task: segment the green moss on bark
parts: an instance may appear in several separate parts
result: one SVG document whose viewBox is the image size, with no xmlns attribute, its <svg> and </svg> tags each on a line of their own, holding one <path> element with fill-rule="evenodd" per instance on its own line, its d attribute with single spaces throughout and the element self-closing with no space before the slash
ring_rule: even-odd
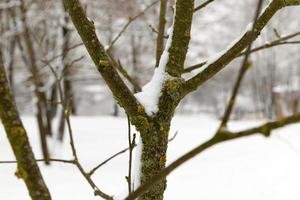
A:
<svg viewBox="0 0 300 200">
<path fill-rule="evenodd" d="M 143 148 L 141 162 L 141 184 L 145 183 L 151 178 L 165 168 L 166 162 L 166 156 L 168 145 L 168 140 L 170 125 L 172 119 L 176 108 L 182 96 L 180 88 L 184 82 L 181 78 L 174 78 L 174 79 L 166 81 L 163 87 L 162 94 L 159 100 L 159 111 L 153 116 L 148 118 L 146 123 L 139 119 L 141 127 L 138 127 L 138 131 L 139 129 L 141 134 L 143 144 Z M 164 192 L 166 188 L 166 179 L 163 179 L 156 184 L 150 189 L 139 197 L 140 200 L 162 200 Z"/>
<path fill-rule="evenodd" d="M 50 194 L 41 174 L 37 164 L 24 128 L 20 118 L 12 95 L 10 90 L 6 76 L 5 71 L 1 57 L 1 50 L 0 53 L 0 116 L 1 120 L 6 132 L 7 136 L 16 158 L 18 167 L 17 168 L 16 176 L 24 180 L 32 200 L 51 200 Z"/>
</svg>

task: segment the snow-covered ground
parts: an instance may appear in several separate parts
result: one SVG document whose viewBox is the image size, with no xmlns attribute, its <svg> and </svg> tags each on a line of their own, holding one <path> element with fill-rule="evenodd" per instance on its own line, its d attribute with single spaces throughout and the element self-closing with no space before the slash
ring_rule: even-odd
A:
<svg viewBox="0 0 300 200">
<path fill-rule="evenodd" d="M 212 148 L 180 167 L 168 177 L 168 185 L 165 195 L 167 200 L 201 199 L 210 200 L 254 200 L 300 200 L 300 124 L 280 129 L 270 138 L 266 139 L 260 136 L 255 136 L 225 143 Z M 78 154 L 81 161 L 86 169 L 90 169 L 114 153 L 127 146 L 127 122 L 125 118 L 100 117 L 73 117 L 72 121 Z M 54 200 L 89 200 L 100 199 L 93 196 L 91 189 L 75 167 L 69 164 L 52 163 L 50 167 L 40 164 L 43 174 L 52 194 Z M 170 143 L 168 153 L 168 163 L 210 137 L 218 125 L 218 121 L 203 115 L 194 115 L 192 116 L 179 116 L 174 119 L 171 134 L 178 131 L 177 137 Z M 127 173 L 127 154 L 123 154 L 98 170 L 94 176 L 95 181 L 101 189 L 110 194 L 117 194 L 127 188 L 125 177 Z M 14 174 L 16 168 L 15 164 L 0 165 L 0 200 L 29 200 L 24 183 L 16 178 Z M 30 136 L 30 140 L 37 157 L 40 157 L 38 137 L 34 119 L 30 117 L 23 117 L 24 122 Z M 50 145 L 53 151 L 51 157 L 58 158 L 72 158 L 67 140 L 62 144 L 52 141 Z M 14 159 L 3 130 L 1 126 L 0 131 L 0 160 L 10 160 Z M 238 121 L 230 123 L 230 129 L 241 129 L 261 123 L 260 121 Z"/>
</svg>

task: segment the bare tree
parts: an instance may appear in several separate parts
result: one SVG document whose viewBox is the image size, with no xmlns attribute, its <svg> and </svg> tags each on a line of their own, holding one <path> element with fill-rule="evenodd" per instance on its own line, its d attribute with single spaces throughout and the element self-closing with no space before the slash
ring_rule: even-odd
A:
<svg viewBox="0 0 300 200">
<path fill-rule="evenodd" d="M 298 0 L 283 1 L 279 0 L 273 0 L 262 13 L 253 23 L 253 31 L 249 29 L 231 46 L 223 53 L 213 60 L 206 63 L 204 70 L 188 80 L 185 80 L 181 77 L 184 71 L 184 63 L 186 56 L 190 38 L 190 33 L 194 8 L 194 0 L 180 0 L 176 1 L 173 24 L 169 32 L 169 38 L 161 58 L 157 69 L 151 81 L 144 87 L 142 92 L 135 95 L 130 91 L 116 71 L 116 68 L 96 35 L 95 30 L 94 23 L 86 17 L 86 15 L 78 0 L 64 0 L 65 5 L 80 36 L 84 44 L 95 64 L 120 106 L 122 106 L 130 117 L 132 123 L 140 133 L 143 148 L 141 159 L 141 166 L 140 183 L 142 186 L 127 199 L 134 199 L 140 195 L 139 199 L 163 199 L 163 195 L 166 185 L 166 181 L 165 177 L 172 171 L 184 162 L 201 152 L 205 149 L 215 144 L 231 139 L 260 132 L 268 136 L 272 129 L 277 128 L 279 124 L 288 124 L 300 120 L 298 115 L 279 122 L 273 122 L 262 127 L 236 134 L 229 131 L 225 131 L 221 128 L 212 139 L 198 148 L 179 159 L 166 168 L 165 165 L 168 142 L 168 136 L 171 120 L 174 114 L 175 109 L 180 101 L 187 95 L 195 90 L 225 67 L 241 53 L 252 41 L 258 37 L 261 31 L 276 12 L 282 8 L 289 6 L 295 6 L 300 4 Z M 152 98 L 151 100 L 145 98 Z"/>
<path fill-rule="evenodd" d="M 11 92 L 8 83 L 2 58 L 2 52 L 0 48 L 0 117 L 5 129 L 10 143 L 17 161 L 18 166 L 16 174 L 19 178 L 23 179 L 28 189 L 30 195 L 33 200 L 51 200 L 50 194 L 41 174 L 30 145 L 28 140 L 26 131 L 24 128 L 20 118 Z"/>
<path fill-rule="evenodd" d="M 168 5 L 170 2 L 166 0 L 154 1 L 141 12 L 128 20 L 126 24 L 116 36 L 110 38 L 108 48 L 104 48 L 104 42 L 99 39 L 96 33 L 97 28 L 95 22 L 86 16 L 90 13 L 81 5 L 80 0 L 63 0 L 64 6 L 74 25 L 97 70 L 101 75 L 119 106 L 125 110 L 129 121 L 128 148 L 115 154 L 88 172 L 85 171 L 79 161 L 74 143 L 70 121 L 70 98 L 66 82 L 62 86 L 61 81 L 67 80 L 58 76 L 50 61 L 46 63 L 56 80 L 55 86 L 58 93 L 58 99 L 63 108 L 61 116 L 61 124 L 63 128 L 66 123 L 69 134 L 73 156 L 73 160 L 66 160 L 52 159 L 44 153 L 45 159 L 41 160 L 69 163 L 76 166 L 93 190 L 95 194 L 105 199 L 114 199 L 113 195 L 107 194 L 98 188 L 90 176 L 100 167 L 116 156 L 129 150 L 128 193 L 127 199 L 156 200 L 162 200 L 166 186 L 166 177 L 184 163 L 209 148 L 220 143 L 257 134 L 269 137 L 273 130 L 300 121 L 300 115 L 297 111 L 294 115 L 277 120 L 268 122 L 260 126 L 236 132 L 227 129 L 227 124 L 232 114 L 238 93 L 241 89 L 242 82 L 246 73 L 252 66 L 250 55 L 262 50 L 289 43 L 289 39 L 299 36 L 299 32 L 283 37 L 279 36 L 275 41 L 253 48 L 252 43 L 257 39 L 261 32 L 275 14 L 282 8 L 300 5 L 300 0 L 272 0 L 262 9 L 264 1 L 258 0 L 253 21 L 249 24 L 244 33 L 222 52 L 212 58 L 192 66 L 185 66 L 191 35 L 191 30 L 194 13 L 199 11 L 216 1 L 209 0 L 195 7 L 195 0 L 176 0 L 173 9 L 173 17 L 172 24 L 166 34 L 165 29 Z M 213 78 L 222 70 L 226 68 L 231 62 L 242 56 L 242 63 L 229 100 L 226 104 L 226 108 L 219 128 L 211 138 L 176 160 L 166 167 L 166 165 L 170 126 L 175 112 L 180 102 L 193 92 Z M 136 77 L 130 76 L 114 53 L 119 48 L 114 45 L 125 33 L 131 23 L 141 16 L 159 1 L 160 9 L 158 19 L 158 32 L 152 27 L 156 35 L 156 63 L 153 64 L 154 74 L 151 80 L 141 89 Z M 21 8 L 24 27 L 24 40 L 28 53 L 28 62 L 31 67 L 34 83 L 37 89 L 42 82 L 39 78 L 34 49 L 32 44 L 30 32 L 26 24 L 25 8 L 21 1 Z M 140 134 L 136 136 L 141 138 L 141 142 L 137 145 L 141 151 L 140 164 L 140 170 L 131 172 L 132 150 L 135 146 L 135 138 L 131 139 L 130 124 L 134 126 Z M 11 130 L 5 120 L 10 120 L 10 116 L 6 115 L 3 111 L 4 106 L 9 105 L 14 109 L 14 115 L 22 129 L 22 133 L 26 132 L 21 124 L 17 111 L 12 106 L 13 100 L 11 96 L 8 100 L 4 99 L 0 103 L 1 118 L 9 136 Z M 17 160 L 20 164 L 24 158 L 31 158 L 22 164 L 32 164 L 36 170 L 38 180 L 42 180 L 35 162 L 40 160 L 35 160 L 31 151 L 24 151 L 21 158 L 18 153 L 18 147 L 12 143 Z M 127 46 L 132 52 L 132 65 L 135 70 L 139 67 L 137 60 L 142 52 L 137 53 L 136 35 L 130 34 L 131 42 Z M 71 47 L 69 46 L 68 29 L 62 28 L 63 42 L 63 60 L 66 61 L 66 53 Z M 31 187 L 41 187 L 46 199 L 51 199 L 46 187 L 42 181 L 42 185 Z M 35 94 L 39 97 L 39 103 L 46 102 L 46 97 L 40 95 L 38 89 Z M 2 77 L 3 83 L 7 85 L 7 80 L 5 78 L 4 67 L 2 67 Z M 183 75 L 197 70 L 194 74 L 185 79 Z M 9 90 L 7 86 L 2 91 L 9 95 Z M 68 68 L 67 62 L 63 62 L 63 68 Z M 273 82 L 266 88 L 272 90 Z M 132 173 L 136 173 L 138 178 L 133 178 Z M 40 109 L 48 107 L 44 104 Z M 30 192 L 35 191 L 28 186 Z M 39 199 L 32 195 L 32 199 Z M 25 145 L 29 145 L 27 139 Z M 272 82 L 274 77 L 270 77 Z"/>
</svg>

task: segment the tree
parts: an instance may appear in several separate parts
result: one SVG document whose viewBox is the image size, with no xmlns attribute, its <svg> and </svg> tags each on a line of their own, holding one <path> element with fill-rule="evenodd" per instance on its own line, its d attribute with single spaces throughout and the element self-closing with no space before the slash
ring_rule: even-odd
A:
<svg viewBox="0 0 300 200">
<path fill-rule="evenodd" d="M 97 36 L 95 22 L 88 18 L 86 9 L 81 5 L 79 0 L 63 0 L 65 8 L 69 15 L 81 39 L 96 67 L 102 76 L 117 102 L 125 111 L 131 124 L 135 126 L 141 138 L 141 143 L 137 146 L 141 147 L 140 170 L 136 179 L 131 179 L 130 172 L 128 177 L 129 193 L 127 199 L 162 200 L 166 184 L 166 177 L 180 165 L 214 145 L 227 141 L 256 134 L 261 134 L 267 137 L 271 134 L 272 130 L 293 123 L 300 122 L 300 114 L 296 113 L 292 116 L 269 122 L 260 126 L 235 133 L 227 129 L 227 123 L 230 118 L 243 78 L 252 64 L 249 58 L 250 54 L 271 47 L 282 44 L 292 37 L 279 37 L 277 41 L 252 49 L 252 42 L 257 38 L 273 16 L 282 8 L 300 5 L 300 0 L 273 0 L 262 10 L 263 1 L 259 0 L 256 9 L 254 20 L 249 25 L 241 37 L 237 38 L 231 45 L 219 54 L 208 60 L 186 68 L 185 63 L 190 42 L 193 14 L 214 1 L 209 0 L 195 7 L 195 0 L 176 0 L 174 7 L 173 22 L 166 35 L 165 26 L 166 11 L 168 4 L 167 0 L 154 1 L 151 5 L 160 2 L 158 31 L 153 28 L 157 35 L 155 71 L 153 77 L 141 90 L 136 81 L 136 77 L 132 78 L 114 56 L 111 51 L 112 47 L 132 21 L 140 15 L 130 19 L 118 35 L 112 41 L 108 51 Z M 170 125 L 176 109 L 181 101 L 208 81 L 215 77 L 220 71 L 224 69 L 235 59 L 244 56 L 235 84 L 219 128 L 213 137 L 173 162 L 166 167 L 167 153 Z M 105 193 L 96 186 L 90 177 L 93 172 L 88 173 L 84 171 L 77 158 L 76 152 L 72 137 L 72 133 L 69 120 L 70 109 L 68 105 L 68 95 L 64 95 L 60 85 L 60 79 L 49 63 L 51 70 L 56 77 L 57 85 L 60 95 L 60 101 L 63 106 L 64 116 L 70 133 L 72 152 L 75 159 L 65 162 L 75 164 L 82 174 L 93 189 L 95 194 L 105 199 L 113 199 L 113 196 Z M 182 75 L 200 68 L 203 69 L 190 78 L 184 79 Z M 129 137 L 129 148 L 131 151 L 134 145 Z M 135 52 L 134 36 L 132 42 L 132 51 Z M 167 37 L 166 45 L 163 40 Z M 30 41 L 26 45 L 30 48 Z M 66 50 L 68 45 L 65 39 Z M 28 34 L 25 38 L 31 38 Z M 294 37 L 300 34 L 293 34 Z M 17 160 L 22 159 L 16 156 Z M 132 62 L 136 66 L 136 61 Z"/>
<path fill-rule="evenodd" d="M 27 187 L 30 195 L 33 200 L 51 200 L 50 194 L 41 174 L 30 145 L 28 140 L 26 131 L 23 126 L 12 95 L 8 83 L 2 58 L 2 52 L 0 48 L 0 118 L 4 126 L 7 136 L 12 148 L 18 164 L 16 176 L 24 180 Z"/>
<path fill-rule="evenodd" d="M 165 166 L 170 124 L 176 108 L 181 100 L 187 95 L 195 90 L 225 67 L 241 53 L 254 39 L 258 37 L 261 31 L 277 11 L 284 7 L 300 5 L 300 1 L 296 0 L 283 1 L 281 0 L 273 0 L 255 21 L 253 26 L 253 30 L 249 29 L 231 46 L 219 56 L 213 60 L 207 62 L 204 70 L 188 80 L 183 80 L 184 65 L 190 38 L 190 33 L 194 8 L 194 0 L 176 0 L 173 23 L 169 33 L 169 38 L 157 68 L 151 81 L 144 87 L 142 92 L 134 95 L 124 83 L 116 70 L 117 68 L 110 58 L 97 36 L 95 32 L 94 22 L 88 19 L 78 0 L 64 0 L 65 6 L 86 48 L 98 69 L 120 106 L 124 108 L 132 123 L 140 133 L 142 140 L 142 146 L 140 184 L 143 185 L 127 198 L 132 199 L 140 195 L 139 199 L 163 199 L 163 195 L 166 185 L 166 181 L 165 177 L 182 163 L 209 147 L 215 144 L 231 139 L 259 132 L 268 136 L 271 130 L 278 127 L 279 123 L 287 124 L 299 120 L 299 114 L 279 122 L 273 122 L 262 127 L 240 133 L 232 133 L 224 129 L 229 118 L 230 110 L 224 119 L 226 119 L 217 133 L 212 139 L 176 161 L 166 168 Z M 233 107 L 235 94 L 228 108 Z M 248 56 L 251 49 L 249 47 Z M 259 13 L 260 9 L 256 12 Z"/>
</svg>

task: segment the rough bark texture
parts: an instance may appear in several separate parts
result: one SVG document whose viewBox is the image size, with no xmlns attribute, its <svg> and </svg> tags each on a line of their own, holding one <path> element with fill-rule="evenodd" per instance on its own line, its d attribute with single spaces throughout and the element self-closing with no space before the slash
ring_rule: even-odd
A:
<svg viewBox="0 0 300 200">
<path fill-rule="evenodd" d="M 116 100 L 120 106 L 124 108 L 129 115 L 133 116 L 146 115 L 143 109 L 136 99 L 132 93 L 128 88 L 120 77 L 113 65 L 103 46 L 100 42 L 97 36 L 95 31 L 95 27 L 93 21 L 89 20 L 86 16 L 84 11 L 78 0 L 64 0 L 64 4 L 66 9 L 70 16 L 90 56 L 94 62 L 98 70 L 101 74 L 103 78 L 112 92 Z"/>
<path fill-rule="evenodd" d="M 169 49 L 169 59 L 166 67 L 166 71 L 171 75 L 175 77 L 180 77 L 184 69 L 183 67 L 185 61 L 188 48 L 190 39 L 191 24 L 193 15 L 194 5 L 194 0 L 177 0 L 176 3 L 176 9 L 174 27 L 171 47 Z"/>
<path fill-rule="evenodd" d="M 191 25 L 194 7 L 194 0 L 177 0 L 173 34 L 172 41 L 169 51 L 169 57 L 166 70 L 173 78 L 165 82 L 159 102 L 159 110 L 155 115 L 150 117 L 145 114 L 143 106 L 139 104 L 128 88 L 121 79 L 115 69 L 112 61 L 106 53 L 102 45 L 96 35 L 94 25 L 92 21 L 88 20 L 80 4 L 79 0 L 64 0 L 65 5 L 77 30 L 97 68 L 110 88 L 119 105 L 125 109 L 131 120 L 131 122 L 141 134 L 143 145 L 143 149 L 141 161 L 141 184 L 147 184 L 152 177 L 163 172 L 167 174 L 185 161 L 179 161 L 170 167 L 165 167 L 168 136 L 171 121 L 176 107 L 182 98 L 215 75 L 237 56 L 248 44 L 251 36 L 249 31 L 244 34 L 239 41 L 230 48 L 227 52 L 214 62 L 209 64 L 205 70 L 186 82 L 180 78 L 182 73 L 190 38 Z M 273 0 L 257 21 L 255 32 L 255 38 L 259 35 L 261 30 L 278 10 L 285 6 L 298 5 L 300 0 Z M 154 185 L 150 185 L 148 190 L 139 197 L 139 199 L 146 200 L 162 200 L 164 191 L 166 187 L 166 181 L 165 176 L 157 178 L 159 181 Z M 224 139 L 224 134 L 218 135 L 209 142 L 200 147 L 183 159 L 188 159 L 198 153 Z"/>
<path fill-rule="evenodd" d="M 181 95 L 180 88 L 183 84 L 183 80 L 179 78 L 175 78 L 177 79 L 170 80 L 166 82 L 163 88 L 162 95 L 159 102 L 159 112 L 153 116 L 143 119 L 137 119 L 145 123 L 141 123 L 136 127 L 141 134 L 143 145 L 143 149 L 141 161 L 141 184 L 143 185 L 162 170 L 165 168 L 166 160 L 166 155 L 168 144 L 168 140 L 170 125 L 172 119 L 176 108 L 182 97 Z M 166 188 L 166 179 L 164 178 L 139 197 L 140 200 L 162 200 L 164 192 Z"/>
<path fill-rule="evenodd" d="M 37 164 L 28 139 L 27 134 L 20 119 L 13 97 L 10 90 L 6 76 L 5 71 L 1 57 L 1 49 L 0 51 L 0 117 L 4 126 L 6 133 L 15 156 L 17 160 L 18 164 L 16 175 L 24 180 L 27 187 L 32 200 L 51 200 L 50 194 L 41 174 Z"/>
<path fill-rule="evenodd" d="M 141 169 L 141 184 L 146 183 L 152 176 L 160 171 L 165 167 L 167 146 L 168 144 L 168 135 L 169 131 L 170 123 L 169 121 L 159 121 L 155 118 L 150 121 L 148 129 L 144 130 L 142 133 L 143 149 L 141 161 L 142 164 Z M 164 191 L 166 187 L 166 180 L 164 179 L 158 183 L 140 197 L 141 200 L 162 200 Z"/>
<path fill-rule="evenodd" d="M 245 49 L 249 43 L 252 35 L 248 29 L 247 31 L 236 43 L 214 62 L 208 64 L 208 65 L 203 71 L 187 81 L 184 87 L 184 93 L 187 94 L 197 89 L 201 85 L 211 78 L 215 75 L 231 62 L 235 57 Z M 300 4 L 300 0 L 273 0 L 269 5 L 263 12 L 257 21 L 255 29 L 255 33 L 254 40 L 260 35 L 260 33 L 270 20 L 277 12 L 279 10 L 285 7 L 290 6 L 295 6 Z"/>
<path fill-rule="evenodd" d="M 166 160 L 166 155 L 168 144 L 168 137 L 170 128 L 170 124 L 174 114 L 175 109 L 182 98 L 182 93 L 181 89 L 184 82 L 180 77 L 182 73 L 190 39 L 190 34 L 194 5 L 194 0 L 176 0 L 176 9 L 174 21 L 173 32 L 171 40 L 171 45 L 169 49 L 169 58 L 166 66 L 166 70 L 173 78 L 165 82 L 163 86 L 162 93 L 159 100 L 159 111 L 153 116 L 149 117 L 144 126 L 138 127 L 136 128 L 140 131 L 143 143 L 143 149 L 141 161 L 141 184 L 143 185 L 165 168 Z M 166 178 L 164 178 L 154 185 L 146 192 L 141 195 L 139 199 L 142 200 L 162 200 L 166 185 Z"/>
<path fill-rule="evenodd" d="M 166 81 L 163 87 L 162 94 L 159 101 L 159 112 L 150 117 L 146 115 L 143 106 L 139 104 L 131 92 L 121 79 L 113 66 L 113 62 L 106 53 L 95 32 L 94 23 L 87 18 L 78 0 L 64 0 L 65 7 L 70 15 L 75 26 L 85 46 L 99 71 L 114 95 L 120 106 L 124 108 L 127 113 L 130 117 L 132 124 L 136 126 L 137 130 L 140 132 L 143 143 L 143 149 L 141 161 L 141 184 L 145 183 L 160 171 L 165 168 L 167 145 L 168 145 L 168 136 L 170 125 L 175 109 L 182 97 L 182 93 L 181 89 L 184 82 L 181 78 L 174 78 L 180 76 L 183 70 L 182 66 L 185 60 L 190 38 L 190 33 L 194 4 L 194 0 L 178 0 L 176 7 L 176 15 L 174 25 L 174 32 L 170 49 L 169 50 L 169 57 L 166 69 L 169 74 L 173 76 L 172 80 Z M 143 200 L 162 200 L 164 191 L 166 187 L 166 180 L 163 179 L 140 197 Z"/>
</svg>

